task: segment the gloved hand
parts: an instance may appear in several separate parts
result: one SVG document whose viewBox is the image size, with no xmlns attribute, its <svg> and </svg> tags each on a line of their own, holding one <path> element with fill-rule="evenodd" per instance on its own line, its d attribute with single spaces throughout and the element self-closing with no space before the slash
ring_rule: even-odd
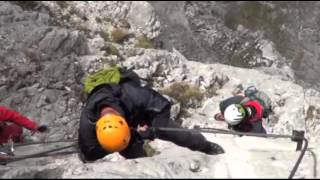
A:
<svg viewBox="0 0 320 180">
<path fill-rule="evenodd" d="M 157 132 L 156 128 L 150 127 L 152 128 L 148 128 L 145 130 L 141 131 L 137 131 L 141 138 L 144 139 L 154 140 L 157 136 Z"/>
<path fill-rule="evenodd" d="M 37 130 L 37 131 L 42 133 L 47 131 L 48 130 L 48 126 L 46 125 L 42 125 L 38 127 Z"/>
<path fill-rule="evenodd" d="M 222 113 L 218 113 L 214 115 L 214 119 L 218 121 L 224 121 L 224 117 Z"/>
</svg>

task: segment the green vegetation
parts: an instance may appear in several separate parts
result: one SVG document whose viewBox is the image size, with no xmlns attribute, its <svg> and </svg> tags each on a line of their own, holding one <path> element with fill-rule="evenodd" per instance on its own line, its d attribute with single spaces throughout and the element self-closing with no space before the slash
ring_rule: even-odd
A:
<svg viewBox="0 0 320 180">
<path fill-rule="evenodd" d="M 128 38 L 130 34 L 125 30 L 120 28 L 115 28 L 111 33 L 112 41 L 117 43 L 121 43 L 126 39 Z"/>
<path fill-rule="evenodd" d="M 102 19 L 100 17 L 96 17 L 95 19 L 97 23 L 102 23 Z"/>
<path fill-rule="evenodd" d="M 159 153 L 156 149 L 152 148 L 150 144 L 149 143 L 150 141 L 148 140 L 144 142 L 143 147 L 143 148 L 146 153 L 147 157 L 151 157 L 160 153 L 160 151 Z"/>
<path fill-rule="evenodd" d="M 108 33 L 103 31 L 100 31 L 99 35 L 100 33 L 100 35 L 104 40 L 106 42 L 110 41 L 110 38 Z"/>
<path fill-rule="evenodd" d="M 66 1 L 56 1 L 57 5 L 61 7 L 60 8 L 64 9 L 68 7 L 68 2 Z"/>
<path fill-rule="evenodd" d="M 311 120 L 315 117 L 314 116 L 313 114 L 316 109 L 316 107 L 311 105 L 310 105 L 307 110 L 306 116 L 306 120 Z"/>
<path fill-rule="evenodd" d="M 138 36 L 137 39 L 137 44 L 136 42 L 135 47 L 140 48 L 150 49 L 154 49 L 154 45 L 153 42 L 144 35 L 140 35 L 142 36 Z"/>
<path fill-rule="evenodd" d="M 83 32 L 87 35 L 91 32 L 90 31 L 87 27 L 87 26 L 80 24 L 78 25 L 76 25 L 76 29 Z"/>
<path fill-rule="evenodd" d="M 169 87 L 164 89 L 165 90 L 161 90 L 162 93 L 174 98 L 175 99 L 180 102 L 182 107 L 187 107 L 188 103 L 191 101 L 196 101 L 201 102 L 204 96 L 204 95 L 199 88 L 199 87 L 192 85 L 190 85 L 184 82 L 176 82 Z"/>
<path fill-rule="evenodd" d="M 118 50 L 114 45 L 110 44 L 105 44 L 105 46 L 100 50 L 102 50 L 106 51 L 105 56 L 112 55 L 120 56 L 119 55 L 119 51 Z"/>
</svg>

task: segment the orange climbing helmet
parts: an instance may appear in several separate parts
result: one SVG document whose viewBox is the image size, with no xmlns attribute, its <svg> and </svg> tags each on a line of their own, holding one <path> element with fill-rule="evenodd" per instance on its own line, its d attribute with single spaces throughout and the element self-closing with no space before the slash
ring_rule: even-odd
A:
<svg viewBox="0 0 320 180">
<path fill-rule="evenodd" d="M 125 119 L 121 116 L 114 114 L 106 114 L 99 119 L 96 124 L 96 133 L 98 141 L 103 148 L 107 151 L 112 152 L 119 152 L 125 149 L 128 145 L 131 137 L 130 130 L 130 129 Z"/>
</svg>

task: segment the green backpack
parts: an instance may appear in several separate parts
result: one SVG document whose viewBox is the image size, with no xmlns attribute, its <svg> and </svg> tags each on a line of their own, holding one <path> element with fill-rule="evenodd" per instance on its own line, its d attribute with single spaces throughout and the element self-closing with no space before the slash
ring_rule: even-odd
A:
<svg viewBox="0 0 320 180">
<path fill-rule="evenodd" d="M 130 81 L 132 83 L 136 85 L 140 86 L 140 80 L 141 78 L 131 69 L 117 67 L 115 66 L 116 67 L 111 67 L 103 69 L 91 75 L 89 75 L 85 78 L 84 83 L 84 91 L 89 94 L 98 86 L 104 84 L 117 84 Z"/>
</svg>

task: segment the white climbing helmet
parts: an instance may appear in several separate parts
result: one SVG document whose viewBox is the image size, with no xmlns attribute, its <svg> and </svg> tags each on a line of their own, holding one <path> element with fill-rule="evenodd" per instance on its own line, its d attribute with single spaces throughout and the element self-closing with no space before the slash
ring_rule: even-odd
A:
<svg viewBox="0 0 320 180">
<path fill-rule="evenodd" d="M 242 105 L 238 104 L 231 104 L 233 105 L 229 105 L 224 112 L 224 117 L 226 122 L 231 125 L 236 125 L 238 124 L 244 119 L 245 115 L 245 110 Z"/>
</svg>

